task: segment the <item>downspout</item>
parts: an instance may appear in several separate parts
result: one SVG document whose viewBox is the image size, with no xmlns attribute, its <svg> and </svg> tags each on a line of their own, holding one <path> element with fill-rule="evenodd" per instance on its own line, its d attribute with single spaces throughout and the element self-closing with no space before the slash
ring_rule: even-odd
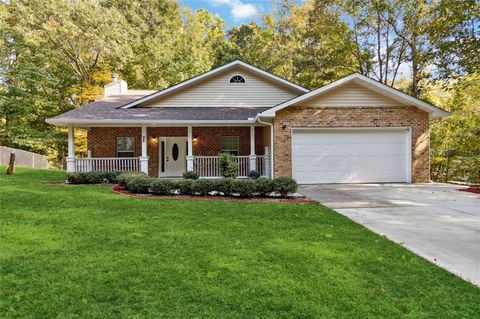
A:
<svg viewBox="0 0 480 319">
<path fill-rule="evenodd" d="M 270 148 L 271 146 L 270 157 L 270 162 L 271 164 L 270 171 L 271 169 L 270 176 L 272 180 L 274 177 L 274 132 L 274 127 L 273 123 L 263 122 L 265 121 L 260 120 L 260 116 L 258 114 L 255 119 L 258 123 L 270 126 L 270 135 L 271 141 Z"/>
</svg>

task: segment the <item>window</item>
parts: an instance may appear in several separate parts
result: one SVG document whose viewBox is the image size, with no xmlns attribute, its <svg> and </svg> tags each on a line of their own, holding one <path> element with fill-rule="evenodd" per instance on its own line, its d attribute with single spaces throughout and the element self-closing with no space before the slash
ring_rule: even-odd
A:
<svg viewBox="0 0 480 319">
<path fill-rule="evenodd" d="M 235 75 L 230 79 L 230 83 L 238 84 L 239 83 L 246 83 L 246 82 L 245 78 L 240 75 Z"/>
<path fill-rule="evenodd" d="M 221 151 L 227 153 L 237 156 L 239 155 L 239 137 L 237 136 L 225 136 L 221 137 Z"/>
<path fill-rule="evenodd" d="M 134 147 L 134 137 L 117 137 L 117 157 L 133 157 L 135 156 Z"/>
</svg>

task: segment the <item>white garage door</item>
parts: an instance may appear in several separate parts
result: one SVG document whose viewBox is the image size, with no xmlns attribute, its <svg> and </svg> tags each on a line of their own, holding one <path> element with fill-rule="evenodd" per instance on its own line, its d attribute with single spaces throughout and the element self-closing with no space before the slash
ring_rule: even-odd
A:
<svg viewBox="0 0 480 319">
<path fill-rule="evenodd" d="M 358 183 L 381 182 L 410 182 L 410 154 L 409 131 L 404 129 L 374 128 L 372 129 L 294 129 L 292 133 L 292 162 L 293 176 L 300 184 L 329 183 Z"/>
</svg>

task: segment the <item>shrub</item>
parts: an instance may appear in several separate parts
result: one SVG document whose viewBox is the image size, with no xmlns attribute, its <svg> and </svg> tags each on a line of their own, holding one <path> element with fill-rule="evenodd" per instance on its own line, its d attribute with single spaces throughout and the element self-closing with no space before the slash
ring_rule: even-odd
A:
<svg viewBox="0 0 480 319">
<path fill-rule="evenodd" d="M 180 180 L 174 183 L 176 184 L 175 187 L 176 188 L 178 187 L 179 190 L 181 195 L 192 195 L 192 185 L 194 181 L 195 180 L 187 179 L 183 179 L 185 180 Z"/>
<path fill-rule="evenodd" d="M 214 183 L 211 180 L 207 179 L 201 179 L 193 181 L 192 186 L 192 194 L 197 194 L 201 196 L 205 196 L 206 195 L 213 190 Z"/>
<path fill-rule="evenodd" d="M 228 153 L 221 153 L 219 156 L 219 160 L 220 172 L 223 177 L 228 178 L 235 178 L 237 175 L 238 168 L 238 164 L 235 160 L 234 156 L 232 154 Z"/>
<path fill-rule="evenodd" d="M 249 179 L 245 179 L 245 180 L 240 179 L 238 180 L 233 180 L 232 183 L 232 193 L 236 193 L 240 195 L 240 197 L 248 197 L 252 196 L 255 191 L 255 183 L 254 181 Z"/>
<path fill-rule="evenodd" d="M 152 179 L 146 176 L 137 176 L 130 179 L 129 180 L 127 184 L 127 189 L 130 191 L 134 193 L 141 194 L 147 194 L 149 191 L 149 189 Z"/>
<path fill-rule="evenodd" d="M 187 172 L 183 173 L 183 178 L 186 179 L 190 179 L 195 180 L 199 179 L 199 178 L 198 174 L 192 171 Z"/>
<path fill-rule="evenodd" d="M 150 187 L 150 191 L 155 194 L 162 195 L 167 195 L 171 194 L 175 187 L 175 183 L 173 181 L 165 179 L 153 179 L 155 180 L 151 181 Z"/>
<path fill-rule="evenodd" d="M 232 185 L 233 179 L 229 178 L 223 178 L 225 179 L 220 179 L 214 180 L 215 190 L 222 193 L 226 196 L 227 196 L 231 195 L 232 191 Z"/>
<path fill-rule="evenodd" d="M 139 177 L 146 177 L 146 174 L 145 174 L 141 172 L 124 172 L 117 176 L 117 183 L 124 187 L 126 187 L 128 183 L 132 178 Z"/>
<path fill-rule="evenodd" d="M 262 175 L 258 172 L 259 171 L 253 170 L 251 171 L 250 171 L 249 175 L 248 175 L 250 179 L 256 180 L 257 179 Z"/>
<path fill-rule="evenodd" d="M 272 180 L 264 177 L 260 177 L 255 181 L 256 183 L 256 193 L 257 191 L 260 195 L 261 196 L 265 197 L 268 194 L 272 193 L 274 190 L 274 184 Z"/>
<path fill-rule="evenodd" d="M 85 173 L 79 172 L 73 172 L 67 174 L 67 180 L 69 183 L 76 184 L 85 184 L 87 183 L 87 179 Z"/>
<path fill-rule="evenodd" d="M 297 182 L 293 179 L 289 177 L 278 177 L 273 180 L 274 190 L 274 191 L 278 193 L 283 197 L 284 197 L 289 193 L 293 193 L 297 191 L 298 186 Z"/>
<path fill-rule="evenodd" d="M 117 183 L 117 180 L 118 176 L 123 172 L 117 171 L 113 171 L 115 172 L 106 172 L 104 173 L 104 177 L 108 182 L 113 184 Z"/>
<path fill-rule="evenodd" d="M 91 171 L 93 172 L 75 172 L 67 174 L 67 179 L 69 183 L 76 184 L 98 184 L 102 183 L 115 181 L 115 173 L 105 172 Z"/>
<path fill-rule="evenodd" d="M 99 172 L 87 172 L 86 174 L 85 172 L 86 179 L 86 183 L 89 184 L 97 184 L 104 183 L 105 181 L 105 173 Z"/>
</svg>

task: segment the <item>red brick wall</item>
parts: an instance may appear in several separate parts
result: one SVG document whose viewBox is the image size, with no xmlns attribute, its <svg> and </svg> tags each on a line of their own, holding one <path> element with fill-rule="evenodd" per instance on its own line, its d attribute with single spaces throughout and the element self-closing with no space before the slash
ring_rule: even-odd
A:
<svg viewBox="0 0 480 319">
<path fill-rule="evenodd" d="M 94 127 L 87 131 L 87 140 L 88 148 L 92 153 L 92 157 L 116 157 L 117 155 L 116 149 L 117 145 L 117 137 L 135 137 L 135 158 L 141 155 L 141 127 Z"/>
<path fill-rule="evenodd" d="M 193 151 L 194 155 L 218 155 L 221 150 L 221 136 L 239 136 L 240 147 L 240 155 L 250 155 L 250 127 L 193 127 L 193 137 L 197 137 L 197 141 L 193 146 Z M 116 157 L 116 137 L 135 137 L 135 157 L 141 156 L 141 128 L 137 127 L 133 128 L 111 127 L 97 127 L 91 128 L 88 132 L 88 149 L 92 151 L 92 157 Z M 179 136 L 187 136 L 187 127 L 149 127 L 147 130 L 148 139 L 149 175 L 154 176 L 158 176 L 158 161 L 160 137 Z M 256 154 L 261 155 L 264 153 L 263 138 L 263 131 L 262 127 L 256 127 L 255 131 L 256 147 Z"/>
<path fill-rule="evenodd" d="M 276 176 L 291 176 L 292 172 L 291 153 L 291 127 L 412 127 L 412 182 L 428 182 L 430 178 L 429 147 L 429 122 L 428 113 L 412 106 L 386 107 L 321 107 L 317 108 L 312 107 L 296 106 L 279 111 L 273 121 L 274 127 L 274 170 Z"/>
</svg>

